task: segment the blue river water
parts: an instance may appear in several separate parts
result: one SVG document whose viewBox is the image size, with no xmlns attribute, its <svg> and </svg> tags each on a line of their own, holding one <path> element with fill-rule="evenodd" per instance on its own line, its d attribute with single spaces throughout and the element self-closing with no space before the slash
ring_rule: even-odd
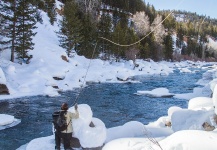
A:
<svg viewBox="0 0 217 150">
<path fill-rule="evenodd" d="M 79 94 L 78 104 L 88 104 L 91 108 L 93 112 L 93 116 L 102 120 L 105 124 L 107 128 L 118 126 L 130 121 L 138 121 L 144 124 L 157 120 L 161 116 L 167 115 L 168 108 L 172 106 L 178 106 L 183 108 L 187 108 L 187 101 L 183 99 L 178 99 L 171 97 L 154 98 L 141 95 L 136 95 L 135 93 L 140 90 L 152 90 L 156 88 L 163 87 L 168 89 L 170 93 L 180 94 L 181 93 L 191 93 L 195 87 L 199 87 L 195 83 L 202 78 L 202 73 L 205 72 L 201 70 L 192 74 L 181 73 L 177 71 L 167 76 L 162 76 L 158 75 L 152 76 L 142 76 L 134 77 L 135 80 L 138 80 L 142 83 L 123 83 L 125 84 L 115 83 L 91 84 L 84 88 L 80 95 Z M 67 102 L 72 105 L 77 95 L 79 90 L 62 92 L 60 97 L 56 97 L 38 96 L 13 99 L 5 101 L 0 101 L 0 114 L 3 113 L 12 115 L 22 120 L 20 124 L 14 127 L 3 130 L 0 131 L 0 150 L 15 150 L 35 138 L 36 138 L 52 135 L 52 112 L 53 112 L 59 109 L 62 102 Z"/>
</svg>

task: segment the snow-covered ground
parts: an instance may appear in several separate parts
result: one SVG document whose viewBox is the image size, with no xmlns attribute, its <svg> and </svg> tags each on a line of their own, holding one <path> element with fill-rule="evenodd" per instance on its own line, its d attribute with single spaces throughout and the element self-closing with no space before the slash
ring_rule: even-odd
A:
<svg viewBox="0 0 217 150">
<path fill-rule="evenodd" d="M 203 69 L 208 69 L 202 66 L 208 63 L 202 62 L 188 62 L 190 61 L 170 63 L 165 61 L 159 62 L 136 60 L 139 67 L 135 68 L 132 61 L 122 61 L 118 63 L 111 61 L 103 61 L 98 59 L 90 60 L 75 54 L 73 58 L 68 58 L 63 48 L 59 47 L 58 39 L 55 33 L 58 29 L 57 24 L 51 26 L 45 13 L 42 11 L 43 24 L 37 24 L 38 28 L 36 30 L 38 34 L 34 37 L 35 49 L 28 53 L 34 56 L 29 64 L 19 64 L 10 62 L 10 51 L 7 50 L 0 53 L 0 84 L 6 84 L 11 95 L 1 95 L 0 100 L 15 98 L 25 96 L 42 95 L 55 96 L 59 95 L 58 91 L 72 90 L 75 88 L 80 88 L 85 80 L 84 87 L 86 82 L 117 82 L 124 83 L 116 78 L 120 78 L 129 82 L 136 82 L 130 80 L 130 77 L 137 75 L 167 75 L 173 72 L 175 68 L 182 72 L 191 74 L 190 67 L 195 67 Z M 106 129 L 104 123 L 98 118 L 94 118 L 91 108 L 85 104 L 79 104 L 78 109 L 81 115 L 79 119 L 75 120 L 73 124 L 75 127 L 75 137 L 79 137 L 82 147 L 96 147 L 104 145 L 103 150 L 144 150 L 148 149 L 179 150 L 217 150 L 217 130 L 209 131 L 204 131 L 202 124 L 206 122 L 216 128 L 216 124 L 213 117 L 217 112 L 217 66 L 213 63 L 209 63 L 213 65 L 207 72 L 205 76 L 198 83 L 206 88 L 210 88 L 214 92 L 212 98 L 207 97 L 203 97 L 203 93 L 202 89 L 194 89 L 194 93 L 179 94 L 173 96 L 189 100 L 188 108 L 184 109 L 174 106 L 168 109 L 168 115 L 162 117 L 157 120 L 146 125 L 136 121 L 132 121 L 120 126 Z M 52 136 L 38 138 L 31 141 L 25 145 L 19 148 L 19 150 L 50 150 L 54 149 L 54 136 Z M 151 91 L 138 91 L 138 94 L 147 94 L 157 96 L 163 96 L 174 95 L 164 88 L 158 88 Z M 7 117 L 8 121 L 3 121 L 5 115 L 0 115 L 0 124 L 6 125 L 12 122 L 14 117 Z M 91 121 L 97 126 L 93 128 L 88 126 Z M 70 62 L 64 61 L 61 57 L 63 54 Z M 90 64 L 90 68 L 86 77 L 84 77 Z M 54 77 L 63 79 L 61 80 L 55 80 Z M 69 111 L 74 111 L 72 107 Z"/>
</svg>

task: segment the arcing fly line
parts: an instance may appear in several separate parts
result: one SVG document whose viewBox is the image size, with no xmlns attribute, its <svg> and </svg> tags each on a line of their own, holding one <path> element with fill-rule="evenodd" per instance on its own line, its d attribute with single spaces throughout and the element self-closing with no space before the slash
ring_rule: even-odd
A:
<svg viewBox="0 0 217 150">
<path fill-rule="evenodd" d="M 128 45 L 124 45 L 117 43 L 113 42 L 113 41 L 103 37 L 99 37 L 99 38 L 107 41 L 115 45 L 123 47 L 129 47 L 137 44 L 143 40 L 147 37 L 152 33 L 156 30 L 155 29 L 159 27 L 169 16 L 173 13 L 175 9 L 174 9 L 156 26 L 145 36 L 136 42 Z M 75 100 L 73 105 L 77 103 L 79 97 L 83 89 L 83 87 L 86 81 L 87 74 L 89 70 L 91 64 L 91 60 L 93 59 L 94 54 L 96 50 L 97 45 L 97 41 L 93 52 L 92 55 L 91 59 L 89 61 L 88 67 L 84 77 L 84 79 L 82 83 L 81 87 Z M 145 134 L 151 142 L 158 146 L 161 150 L 163 150 L 161 146 L 160 145 L 157 140 L 156 141 L 154 137 L 153 139 L 150 135 L 147 134 L 148 132 L 145 128 L 144 126 L 144 131 L 142 131 L 146 133 Z M 185 0 L 183 0 L 175 7 L 177 7 Z M 151 148 L 152 150 L 152 147 Z"/>
<path fill-rule="evenodd" d="M 155 29 L 159 27 L 169 16 L 173 13 L 175 9 L 171 11 L 160 23 L 156 26 L 145 36 L 136 42 L 131 44 L 125 45 L 120 44 L 108 39 L 103 37 L 98 37 L 109 42 L 115 45 L 123 47 L 129 47 L 135 45 L 139 43 L 147 37 L 152 33 L 156 30 Z M 181 5 L 181 3 L 185 0 L 183 0 L 175 7 L 179 7 L 177 6 Z"/>
</svg>

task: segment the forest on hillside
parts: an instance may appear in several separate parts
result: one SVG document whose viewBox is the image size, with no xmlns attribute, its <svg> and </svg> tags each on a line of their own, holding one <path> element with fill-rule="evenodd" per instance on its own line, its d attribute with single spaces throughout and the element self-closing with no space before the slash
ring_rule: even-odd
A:
<svg viewBox="0 0 217 150">
<path fill-rule="evenodd" d="M 169 11 L 156 11 L 153 5 L 147 4 L 142 0 L 59 0 L 63 3 L 61 11 L 56 7 L 56 0 L 31 0 L 27 1 L 23 0 L 2 0 L 0 6 L 3 11 L 0 12 L 0 37 L 1 51 L 11 49 L 11 61 L 14 61 L 14 59 L 27 60 L 33 57 L 28 55 L 28 51 L 33 49 L 33 44 L 32 39 L 37 33 L 33 32 L 36 27 L 37 22 L 43 23 L 40 14 L 40 10 L 45 11 L 49 17 L 52 25 L 57 21 L 57 12 L 62 16 L 62 20 L 57 22 L 60 28 L 58 34 L 60 46 L 64 48 L 69 58 L 75 52 L 88 58 L 98 58 L 106 60 L 113 59 L 117 61 L 121 59 L 134 60 L 137 58 L 144 59 L 151 59 L 155 61 L 165 60 L 170 61 L 179 61 L 184 59 L 195 60 L 204 60 L 208 61 L 217 59 L 217 55 L 214 49 L 210 48 L 206 45 L 208 37 L 216 40 L 217 36 L 217 20 L 206 16 L 200 16 L 195 13 L 176 10 L 172 13 Z M 176 37 L 175 41 L 173 37 Z"/>
</svg>

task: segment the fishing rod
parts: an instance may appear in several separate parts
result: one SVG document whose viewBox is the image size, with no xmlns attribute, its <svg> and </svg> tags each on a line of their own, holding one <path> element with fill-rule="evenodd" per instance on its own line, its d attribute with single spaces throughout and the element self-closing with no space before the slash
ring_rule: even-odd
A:
<svg viewBox="0 0 217 150">
<path fill-rule="evenodd" d="M 76 98 L 75 99 L 75 100 L 72 106 L 74 106 L 76 104 L 81 93 L 83 91 L 84 85 L 85 84 L 87 75 L 90 68 L 91 62 L 94 56 L 96 49 L 98 41 L 97 41 L 94 48 L 91 58 L 89 61 L 89 63 L 85 74 L 84 79 L 81 85 L 81 87 Z"/>
</svg>

